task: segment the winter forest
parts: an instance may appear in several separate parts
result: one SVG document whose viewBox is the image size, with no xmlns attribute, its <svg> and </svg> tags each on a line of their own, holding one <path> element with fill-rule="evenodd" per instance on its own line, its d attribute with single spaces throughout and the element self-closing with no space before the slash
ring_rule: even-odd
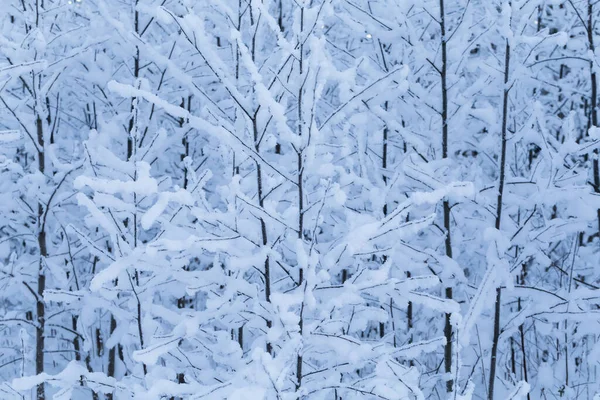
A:
<svg viewBox="0 0 600 400">
<path fill-rule="evenodd" d="M 0 399 L 5 400 L 202 400 L 411 400 L 600 399 L 600 82 L 600 2 L 595 0 L 0 0 Z"/>
</svg>

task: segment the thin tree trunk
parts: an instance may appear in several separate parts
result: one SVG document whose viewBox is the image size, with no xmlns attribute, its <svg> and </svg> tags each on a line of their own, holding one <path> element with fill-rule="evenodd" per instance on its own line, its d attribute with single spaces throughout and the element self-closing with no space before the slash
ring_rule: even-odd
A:
<svg viewBox="0 0 600 400">
<path fill-rule="evenodd" d="M 138 142 L 138 97 L 132 97 L 131 106 L 132 115 L 130 119 L 129 126 L 127 148 L 127 161 L 132 161 L 137 162 L 136 157 Z M 133 281 L 129 280 L 136 299 L 137 323 L 140 346 L 141 351 L 144 347 L 144 342 L 141 317 L 142 313 L 140 300 L 135 286 L 139 287 L 139 271 L 135 268 Z M 135 86 L 139 85 L 138 81 L 140 76 L 140 51 L 138 46 L 136 46 L 136 53 L 134 59 L 134 70 Z M 138 219 L 137 212 L 133 213 L 133 247 L 137 249 L 138 233 Z M 140 0 L 135 0 L 134 23 L 134 27 L 135 33 L 139 35 L 139 12 L 137 6 Z M 134 208 L 137 209 L 137 194 L 133 192 Z M 142 366 L 144 375 L 147 375 L 147 366 L 143 362 Z M 134 179 L 137 179 L 137 168 L 134 174 Z"/>
<path fill-rule="evenodd" d="M 119 344 L 117 344 L 110 348 L 108 357 L 107 376 L 110 377 L 115 377 L 116 357 L 116 351 Z M 110 334 L 112 335 L 117 327 L 116 320 L 113 315 L 111 315 L 110 324 Z M 109 392 L 106 396 L 107 400 L 113 400 L 113 394 Z"/>
<path fill-rule="evenodd" d="M 386 124 L 382 132 L 382 171 L 384 172 L 382 178 L 385 187 L 388 185 L 388 179 L 386 173 L 388 165 L 388 138 L 389 130 Z M 384 47 L 379 39 L 378 41 L 384 70 L 387 74 L 389 71 L 387 61 L 385 55 Z M 379 334 L 382 339 L 385 335 L 385 323 L 379 323 Z M 392 304 L 392 299 L 390 299 L 390 317 L 392 324 L 392 330 L 395 338 L 395 331 L 393 327 L 394 323 L 393 319 Z M 383 215 L 385 218 L 388 214 L 388 207 L 387 202 L 384 201 L 383 210 Z M 384 101 L 384 110 L 388 112 L 388 101 Z M 385 263 L 388 257 L 384 254 L 382 261 Z M 409 301 L 409 307 L 411 307 L 411 303 Z M 383 305 L 381 308 L 386 309 Z"/>
<path fill-rule="evenodd" d="M 528 383 L 528 377 L 527 360 L 525 342 L 524 326 L 522 323 L 519 327 L 520 338 L 520 342 L 522 355 L 523 377 L 523 380 Z M 520 312 L 521 309 L 521 304 L 520 299 L 519 297 L 518 308 Z M 530 394 L 528 391 L 527 396 L 527 400 L 531 400 L 530 398 Z"/>
<path fill-rule="evenodd" d="M 283 21 L 283 11 L 282 0 L 279 0 L 278 3 L 278 25 L 281 32 L 285 31 L 284 30 Z"/>
<path fill-rule="evenodd" d="M 36 374 L 40 374 L 44 372 L 45 331 L 45 306 L 43 299 L 46 283 L 46 279 L 44 271 L 44 265 L 45 259 L 48 255 L 44 216 L 44 206 L 40 201 L 38 204 L 38 233 L 37 237 L 39 249 L 38 278 L 37 287 L 36 312 L 38 325 L 36 328 L 36 348 L 35 350 L 36 358 L 35 362 L 36 366 Z M 37 115 L 36 123 L 37 133 L 37 139 L 39 148 L 38 153 L 38 170 L 43 176 L 45 173 L 45 162 L 43 128 L 41 116 Z M 37 385 L 36 392 L 37 400 L 46 400 L 44 383 Z"/>
<path fill-rule="evenodd" d="M 270 258 L 267 255 L 264 264 L 265 294 L 265 301 L 270 304 L 271 288 Z M 256 165 L 257 179 L 257 194 L 260 208 L 264 207 L 263 180 L 262 167 L 257 161 Z M 268 242 L 268 237 L 265 220 L 261 216 L 260 220 L 262 243 L 263 246 L 267 246 Z M 255 146 L 255 150 L 259 153 L 258 136 L 258 129 L 255 115 L 252 121 Z M 267 353 L 272 354 L 272 344 L 267 341 L 266 348 Z M 267 319 L 266 325 L 269 330 L 272 326 L 272 321 Z"/>
<path fill-rule="evenodd" d="M 107 375 L 110 377 L 115 377 L 116 363 L 116 352 L 118 351 L 120 356 L 122 353 L 122 344 L 115 344 L 109 351 Z M 130 161 L 134 152 L 134 142 L 132 134 L 134 128 L 135 120 L 133 114 L 129 121 L 126 155 L 127 161 Z M 140 64 L 139 49 L 136 45 L 136 53 L 134 57 L 134 69 L 133 71 L 135 80 L 139 79 L 140 69 Z M 134 23 L 134 29 L 137 35 L 139 32 L 139 13 L 137 10 L 138 0 L 135 0 Z M 116 319 L 111 314 L 110 327 L 111 336 L 116 328 Z M 133 218 L 134 230 L 137 228 L 137 216 L 134 214 Z M 134 96 L 131 101 L 131 111 L 134 112 L 134 106 L 136 99 Z M 114 395 L 112 393 L 107 395 L 107 399 L 112 400 Z M 137 232 L 134 232 L 134 242 L 137 238 Z M 134 204 L 136 204 L 135 193 L 134 195 Z M 136 271 L 136 281 L 139 279 Z"/>
<path fill-rule="evenodd" d="M 270 256 L 265 257 L 264 268 L 265 290 L 265 301 L 270 304 L 271 290 L 271 285 Z M 264 207 L 264 198 L 263 177 L 262 168 L 258 161 L 256 162 L 257 182 L 257 194 L 259 206 L 262 208 Z M 255 152 L 260 153 L 260 146 L 258 124 L 257 120 L 259 108 L 257 109 L 252 118 L 252 129 Z M 268 243 L 268 235 L 266 225 L 264 218 L 260 217 L 262 244 L 265 247 Z M 259 29 L 255 28 L 250 51 L 253 63 L 256 58 L 256 35 Z M 236 78 L 239 78 L 239 48 L 236 44 L 237 51 L 236 58 Z M 259 22 L 254 20 L 253 7 L 248 7 L 249 12 L 250 24 L 253 25 Z M 272 344 L 267 341 L 266 346 L 266 352 L 272 355 L 273 349 Z M 238 10 L 238 31 L 241 27 L 241 14 Z M 266 320 L 267 329 L 272 328 L 272 320 Z M 240 10 L 242 5 L 240 0 L 239 4 Z"/>
<path fill-rule="evenodd" d="M 513 337 L 510 338 L 511 358 L 510 362 L 511 368 L 511 372 L 515 377 L 516 375 L 516 356 L 515 345 L 515 341 Z"/>
<path fill-rule="evenodd" d="M 304 195 L 303 190 L 303 149 L 299 148 L 297 152 L 297 166 L 298 174 L 297 178 L 298 192 L 298 239 L 303 240 L 304 209 L 303 200 Z M 304 30 L 304 6 L 300 10 L 300 21 L 299 76 L 299 82 L 303 82 L 303 44 L 304 40 L 303 36 Z M 303 96 L 303 86 L 301 83 L 298 94 L 298 137 L 303 135 L 303 110 L 302 106 Z M 297 358 L 296 364 L 297 390 L 301 387 L 303 374 L 302 370 L 303 362 L 302 350 L 300 348 Z M 304 302 L 302 302 L 299 319 L 299 333 L 303 336 L 303 324 L 304 326 L 303 316 Z M 298 286 L 301 287 L 303 283 L 303 269 L 299 268 Z"/>
<path fill-rule="evenodd" d="M 239 58 L 239 45 L 236 41 L 236 57 L 235 74 L 236 84 L 239 79 L 239 65 L 240 67 Z M 237 30 L 241 32 L 242 16 L 242 0 L 238 0 L 238 11 L 237 26 Z M 243 332 L 244 327 L 240 326 L 238 329 L 237 339 L 238 337 L 238 343 L 243 352 L 244 347 Z M 233 175 L 239 175 L 239 167 L 236 163 L 236 155 L 234 150 L 232 163 L 233 169 Z M 268 265 L 265 265 L 265 275 L 267 269 Z M 188 111 L 192 111 L 189 108 Z M 269 273 L 270 276 L 270 270 Z M 270 281 L 269 284 L 270 287 Z M 269 301 L 269 299 L 266 300 Z"/>
<path fill-rule="evenodd" d="M 492 351 L 491 358 L 488 399 L 493 400 L 494 396 L 494 387 L 496 370 L 497 352 L 499 335 L 500 331 L 501 303 L 501 288 L 497 286 L 496 291 L 495 308 L 494 321 Z"/>
<path fill-rule="evenodd" d="M 497 202 L 497 210 L 495 224 L 495 228 L 499 230 L 501 226 L 502 209 L 505 179 L 506 159 L 507 135 L 508 107 L 508 100 L 509 90 L 508 83 L 509 79 L 510 57 L 510 53 L 511 49 L 508 40 L 506 40 L 504 77 L 503 100 L 501 143 L 500 174 L 499 179 L 499 184 Z M 496 294 L 494 320 L 494 329 L 491 354 L 489 386 L 489 400 L 493 400 L 494 396 L 494 387 L 496 371 L 497 351 L 500 332 L 501 304 L 501 286 L 496 287 Z"/>
<path fill-rule="evenodd" d="M 442 64 L 440 69 L 442 98 L 442 158 L 448 158 L 448 98 L 447 75 L 447 45 L 444 4 L 444 0 L 439 0 L 440 12 L 441 48 Z M 445 313 L 445 321 L 444 334 L 446 341 L 444 352 L 444 364 L 446 374 L 450 375 L 452 371 L 453 333 L 451 322 L 451 313 Z M 443 210 L 444 228 L 446 232 L 445 245 L 445 252 L 447 257 L 452 258 L 451 232 L 450 219 L 450 207 L 449 202 L 446 198 L 443 202 Z M 454 382 L 452 378 L 446 380 L 446 392 L 451 393 L 454 389 Z M 453 290 L 451 286 L 445 286 L 445 296 L 448 300 L 453 298 Z"/>
<path fill-rule="evenodd" d="M 591 85 L 591 116 L 592 126 L 598 127 L 597 106 L 597 76 L 593 65 L 594 61 L 590 61 Z M 593 33 L 594 29 L 593 12 L 593 5 L 592 0 L 588 0 L 588 24 L 587 29 L 589 50 L 594 54 L 595 48 Z M 600 193 L 600 169 L 598 157 L 599 153 L 597 148 L 594 151 L 595 158 L 594 156 L 592 162 L 594 190 L 596 193 Z M 597 211 L 597 234 L 600 238 L 600 208 Z"/>
</svg>

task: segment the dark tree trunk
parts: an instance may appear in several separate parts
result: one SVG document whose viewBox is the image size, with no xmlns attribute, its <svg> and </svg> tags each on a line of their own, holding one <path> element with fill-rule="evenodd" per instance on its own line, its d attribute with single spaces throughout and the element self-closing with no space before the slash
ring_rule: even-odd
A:
<svg viewBox="0 0 600 400">
<path fill-rule="evenodd" d="M 505 59 L 504 80 L 502 120 L 501 141 L 501 149 L 499 183 L 497 202 L 497 210 L 495 224 L 495 228 L 499 230 L 501 226 L 502 209 L 504 190 L 506 162 L 507 132 L 508 110 L 508 104 L 509 86 L 508 88 L 510 61 L 510 54 L 511 48 L 507 39 L 505 49 Z M 494 329 L 491 354 L 489 386 L 489 400 L 493 400 L 494 396 L 494 387 L 496 372 L 497 353 L 500 330 L 501 306 L 501 287 L 496 287 L 496 294 L 494 320 Z"/>
<path fill-rule="evenodd" d="M 38 273 L 37 290 L 36 311 L 37 318 L 36 337 L 35 361 L 36 367 L 36 374 L 41 374 L 44 370 L 45 332 L 45 306 L 43 299 L 46 283 L 44 268 L 45 259 L 48 255 L 45 227 L 44 212 L 44 205 L 40 202 L 38 205 L 38 236 L 39 256 Z M 38 153 L 38 167 L 39 171 L 43 176 L 45 173 L 45 162 L 43 128 L 41 117 L 38 115 L 36 121 L 37 139 L 39 148 Z M 45 388 L 43 383 L 36 386 L 36 394 L 37 400 L 45 400 Z"/>
<path fill-rule="evenodd" d="M 448 115 L 448 98 L 447 75 L 447 47 L 444 0 L 439 0 L 440 12 L 441 48 L 442 64 L 440 69 L 442 98 L 442 158 L 448 158 Z M 444 334 L 446 341 L 444 352 L 444 364 L 446 374 L 451 374 L 452 370 L 453 336 L 453 331 L 451 323 L 451 314 L 447 313 L 445 316 L 445 321 Z M 452 258 L 451 232 L 450 213 L 450 206 L 448 200 L 443 200 L 443 212 L 444 228 L 446 232 L 445 245 L 445 252 L 447 257 Z M 450 393 L 454 391 L 454 380 L 450 378 L 446 380 L 446 391 Z M 451 286 L 446 286 L 445 291 L 445 296 L 448 300 L 453 298 L 453 290 Z"/>
</svg>

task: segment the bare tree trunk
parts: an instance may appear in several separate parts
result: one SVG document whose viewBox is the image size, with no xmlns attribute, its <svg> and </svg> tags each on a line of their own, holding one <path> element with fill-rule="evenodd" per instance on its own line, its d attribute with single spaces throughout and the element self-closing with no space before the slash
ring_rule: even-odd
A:
<svg viewBox="0 0 600 400">
<path fill-rule="evenodd" d="M 270 304 L 271 288 L 271 282 L 270 259 L 267 255 L 264 264 L 265 294 L 265 300 Z M 257 161 L 256 165 L 257 179 L 257 194 L 260 208 L 264 207 L 263 176 L 261 165 Z M 268 237 L 265 220 L 261 216 L 260 220 L 262 243 L 265 247 L 268 243 Z M 259 141 L 256 114 L 252 120 L 255 149 L 259 153 Z M 271 355 L 273 350 L 271 342 L 266 342 L 266 351 Z M 272 326 L 272 321 L 267 319 L 266 325 L 269 330 Z"/>
<path fill-rule="evenodd" d="M 38 235 L 37 235 L 39 250 L 38 279 L 37 286 L 36 313 L 37 317 L 36 338 L 36 347 L 35 351 L 36 357 L 36 374 L 41 374 L 44 370 L 45 332 L 45 306 L 43 299 L 46 283 L 44 268 L 45 259 L 48 255 L 45 226 L 44 211 L 44 206 L 41 201 L 38 204 Z M 38 170 L 43 176 L 45 173 L 45 154 L 42 119 L 37 115 L 36 123 L 38 147 Z M 37 400 L 45 400 L 45 388 L 43 383 L 36 386 L 36 392 Z"/>
<path fill-rule="evenodd" d="M 278 25 L 281 32 L 285 31 L 284 30 L 283 21 L 283 11 L 282 0 L 279 0 L 278 3 Z"/>
<path fill-rule="evenodd" d="M 591 118 L 592 126 L 598 127 L 597 106 L 597 78 L 592 59 L 590 62 L 591 84 Z M 588 22 L 587 30 L 589 50 L 593 53 L 595 52 L 595 47 L 593 35 L 594 28 L 593 13 L 593 4 L 592 0 L 588 0 Z M 593 184 L 595 193 L 600 193 L 600 170 L 598 157 L 599 153 L 597 148 L 594 151 L 595 156 L 592 161 L 593 177 Z M 597 221 L 598 225 L 597 230 L 597 234 L 600 238 L 600 208 L 597 211 Z"/>
<path fill-rule="evenodd" d="M 136 157 L 138 142 L 138 98 L 133 96 L 131 104 L 132 115 L 130 119 L 129 126 L 127 148 L 127 161 L 137 161 Z M 139 287 L 139 271 L 135 268 L 133 281 L 130 280 L 132 290 L 136 299 L 137 323 L 140 346 L 141 351 L 144 347 L 144 342 L 141 317 L 142 317 L 141 303 L 136 288 Z M 136 87 L 140 76 L 140 54 L 139 47 L 136 45 L 136 53 L 134 59 L 134 75 Z M 138 239 L 138 219 L 137 212 L 134 212 L 132 225 L 133 229 L 133 247 L 136 248 Z M 134 27 L 135 33 L 139 35 L 139 12 L 137 8 L 139 0 L 135 0 L 134 23 Z M 137 196 L 135 192 L 133 193 L 134 209 L 137 209 Z M 143 362 L 142 366 L 144 375 L 147 375 L 147 366 Z M 137 179 L 137 169 L 134 175 L 134 179 Z"/>
<path fill-rule="evenodd" d="M 508 110 L 508 100 L 509 90 L 508 83 L 509 79 L 510 57 L 510 53 L 511 49 L 508 40 L 506 40 L 504 77 L 503 100 L 501 143 L 500 174 L 499 179 L 499 185 L 497 201 L 497 210 L 495 224 L 495 228 L 499 230 L 501 226 L 502 206 L 504 190 L 506 162 L 507 132 Z M 494 320 L 494 328 L 490 366 L 489 391 L 488 399 L 493 400 L 494 396 L 494 387 L 496 371 L 497 351 L 500 332 L 501 304 L 501 286 L 496 287 L 496 294 Z"/>
<path fill-rule="evenodd" d="M 297 171 L 298 199 L 298 239 L 303 240 L 304 208 L 303 200 L 304 195 L 303 190 L 303 148 L 297 150 Z M 304 7 L 300 8 L 300 21 L 299 72 L 299 82 L 303 82 L 303 43 L 304 39 L 302 36 L 304 32 Z M 298 134 L 301 138 L 303 134 L 303 126 L 304 122 L 302 113 L 303 89 L 303 84 L 299 86 L 298 99 Z M 297 384 L 297 390 L 301 387 L 303 374 L 302 370 L 303 364 L 302 350 L 300 350 L 297 356 L 296 370 Z M 302 302 L 299 319 L 299 334 L 303 335 L 303 316 L 304 302 Z M 301 287 L 303 283 L 303 269 L 299 268 L 298 286 Z"/>
<path fill-rule="evenodd" d="M 439 0 L 440 12 L 441 48 L 442 64 L 440 70 L 442 98 L 442 158 L 448 158 L 448 98 L 447 75 L 447 44 L 445 18 L 444 4 L 444 0 Z M 444 334 L 446 341 L 444 352 L 444 364 L 446 374 L 451 374 L 452 368 L 453 336 L 453 331 L 451 323 L 451 313 L 445 313 L 445 321 Z M 452 258 L 450 211 L 449 201 L 446 198 L 443 202 L 443 210 L 444 228 L 446 232 L 445 245 L 445 252 L 447 257 Z M 454 381 L 450 377 L 446 382 L 446 391 L 449 393 L 454 391 Z M 451 286 L 446 286 L 445 291 L 445 296 L 448 300 L 453 298 L 453 290 Z"/>
<path fill-rule="evenodd" d="M 114 345 L 109 351 L 108 359 L 107 376 L 111 377 L 115 377 L 116 357 L 116 351 L 119 344 Z M 116 328 L 116 320 L 113 315 L 111 315 L 110 324 L 110 334 L 112 335 Z M 114 394 L 110 393 L 106 395 L 107 400 L 113 400 L 113 395 Z"/>
<path fill-rule="evenodd" d="M 523 377 L 524 382 L 528 382 L 528 378 L 527 359 L 525 341 L 524 326 L 522 323 L 519 327 L 520 338 L 520 342 L 522 355 Z M 519 299 L 518 306 L 519 312 L 521 309 L 520 298 Z M 528 391 L 527 396 L 527 400 L 531 400 L 530 398 L 530 394 Z"/>
</svg>

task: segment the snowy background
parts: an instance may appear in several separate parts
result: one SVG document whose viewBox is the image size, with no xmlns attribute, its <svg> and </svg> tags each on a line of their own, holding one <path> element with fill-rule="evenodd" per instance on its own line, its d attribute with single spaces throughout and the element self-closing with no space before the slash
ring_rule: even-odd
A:
<svg viewBox="0 0 600 400">
<path fill-rule="evenodd" d="M 591 0 L 0 0 L 0 400 L 224 399 L 243 400 L 600 399 L 600 196 L 598 94 L 600 2 Z"/>
</svg>

